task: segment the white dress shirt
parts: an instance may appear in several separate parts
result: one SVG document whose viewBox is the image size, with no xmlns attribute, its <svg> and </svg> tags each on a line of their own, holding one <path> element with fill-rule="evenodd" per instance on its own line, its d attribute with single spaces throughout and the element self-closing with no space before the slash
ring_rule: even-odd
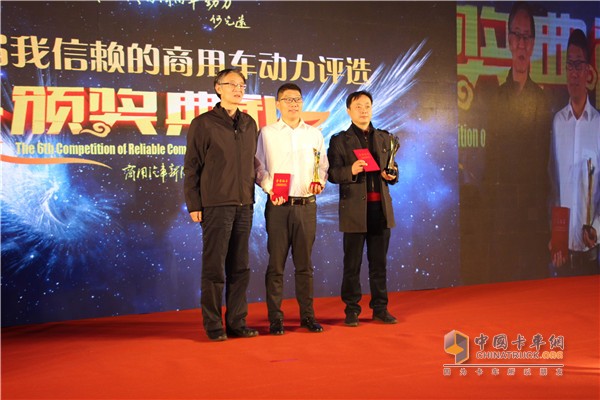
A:
<svg viewBox="0 0 600 400">
<path fill-rule="evenodd" d="M 313 180 L 314 163 L 314 148 L 320 153 L 320 158 L 318 168 L 319 181 L 324 187 L 327 180 L 328 163 L 324 143 L 324 139 L 321 131 L 307 124 L 301 120 L 299 125 L 294 129 L 281 120 L 275 123 L 262 128 L 259 135 L 256 157 L 258 163 L 256 171 L 256 181 L 266 193 L 271 192 L 273 185 L 273 177 L 275 173 L 287 173 L 291 174 L 289 195 L 295 197 L 307 197 L 312 195 L 309 189 L 310 185 Z"/>
<path fill-rule="evenodd" d="M 570 104 L 555 114 L 553 125 L 553 132 L 554 180 L 555 186 L 558 190 L 558 198 L 554 205 L 570 208 L 569 250 L 580 251 L 587 250 L 582 237 L 582 225 L 588 224 L 587 217 L 588 189 L 588 162 L 590 158 L 594 169 L 592 185 L 592 206 L 591 211 L 592 225 L 600 234 L 600 187 L 599 183 L 600 173 L 600 114 L 590 103 L 588 98 L 584 111 L 577 120 Z"/>
</svg>

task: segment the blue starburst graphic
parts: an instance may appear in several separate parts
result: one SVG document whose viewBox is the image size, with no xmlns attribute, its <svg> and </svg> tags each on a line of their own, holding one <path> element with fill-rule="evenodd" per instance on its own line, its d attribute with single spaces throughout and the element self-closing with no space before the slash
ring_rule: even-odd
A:
<svg viewBox="0 0 600 400">
<path fill-rule="evenodd" d="M 107 192 L 94 185 L 92 181 L 78 183 L 77 176 L 85 180 L 90 170 L 97 167 L 74 165 L 26 165 L 3 162 L 2 167 L 2 190 L 0 194 L 2 238 L 2 277 L 34 267 L 37 274 L 46 275 L 56 272 L 68 275 L 77 268 L 84 268 L 102 257 L 104 250 L 102 246 L 104 242 L 98 235 L 104 234 L 114 236 L 120 229 L 112 220 L 119 211 Z M 2 155 L 23 157 L 17 150 L 17 142 L 22 146 L 30 145 L 53 148 L 59 140 L 57 136 L 24 134 L 18 137 L 18 141 L 10 134 L 7 126 L 2 124 Z M 41 86 L 51 84 L 53 79 L 39 72 L 38 79 Z M 3 85 L 3 99 L 11 99 L 9 94 Z M 12 110 L 12 103 L 8 101 L 6 108 Z"/>
</svg>

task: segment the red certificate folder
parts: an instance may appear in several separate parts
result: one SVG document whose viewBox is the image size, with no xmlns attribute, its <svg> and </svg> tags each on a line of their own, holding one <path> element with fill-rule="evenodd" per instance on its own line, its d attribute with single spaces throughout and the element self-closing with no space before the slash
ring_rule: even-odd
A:
<svg viewBox="0 0 600 400">
<path fill-rule="evenodd" d="M 368 164 L 364 168 L 365 172 L 380 171 L 380 168 L 375 160 L 369 150 L 365 148 L 355 149 L 353 150 L 356 156 L 359 160 L 363 160 Z"/>
<path fill-rule="evenodd" d="M 273 198 L 283 197 L 286 202 L 288 201 L 290 185 L 291 174 L 279 173 L 275 173 L 273 179 L 273 189 L 272 187 L 273 194 Z"/>
<path fill-rule="evenodd" d="M 561 251 L 564 258 L 568 255 L 569 246 L 569 226 L 570 212 L 569 208 L 563 207 L 553 207 L 552 210 L 551 239 L 552 255 L 553 255 Z"/>
</svg>

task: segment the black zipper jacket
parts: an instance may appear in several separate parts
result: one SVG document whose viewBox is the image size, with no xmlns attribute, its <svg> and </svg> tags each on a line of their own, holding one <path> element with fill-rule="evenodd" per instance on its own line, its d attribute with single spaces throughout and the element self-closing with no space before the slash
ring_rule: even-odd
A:
<svg viewBox="0 0 600 400">
<path fill-rule="evenodd" d="M 257 124 L 251 116 L 237 110 L 235 118 L 231 118 L 218 102 L 215 108 L 198 116 L 191 121 L 187 136 L 187 145 L 184 163 L 184 185 L 185 199 L 188 212 L 201 211 L 206 207 L 233 205 L 246 205 L 254 203 L 255 157 L 258 134 Z"/>
</svg>

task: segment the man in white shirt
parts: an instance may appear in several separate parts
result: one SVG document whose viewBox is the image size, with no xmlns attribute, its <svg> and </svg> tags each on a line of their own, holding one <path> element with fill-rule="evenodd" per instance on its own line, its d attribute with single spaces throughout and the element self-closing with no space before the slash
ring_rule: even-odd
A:
<svg viewBox="0 0 600 400">
<path fill-rule="evenodd" d="M 266 299 L 271 334 L 280 335 L 284 334 L 283 315 L 281 308 L 283 293 L 283 273 L 290 246 L 295 269 L 295 291 L 300 310 L 301 326 L 312 332 L 322 332 L 323 328 L 315 319 L 313 304 L 313 266 L 311 254 L 316 235 L 316 196 L 322 192 L 327 178 L 328 165 L 323 136 L 319 130 L 305 123 L 301 117 L 303 100 L 301 90 L 298 86 L 292 83 L 287 83 L 278 88 L 276 105 L 281 114 L 281 118 L 278 122 L 262 128 L 259 137 L 256 156 L 258 161 L 256 181 L 269 196 L 265 210 L 266 229 L 268 234 L 269 261 L 266 274 Z M 290 174 L 288 201 L 273 195 L 273 178 L 276 173 Z M 319 180 L 314 179 L 316 168 Z"/>
<path fill-rule="evenodd" d="M 599 273 L 597 232 L 600 227 L 600 114 L 590 103 L 586 86 L 591 69 L 589 63 L 589 51 L 586 37 L 583 31 L 577 29 L 572 32 L 568 41 L 566 66 L 567 74 L 567 86 L 569 94 L 569 104 L 554 116 L 552 145 L 550 161 L 553 186 L 553 205 L 570 208 L 569 235 L 569 254 L 563 254 L 559 251 L 553 251 L 552 263 L 558 268 L 558 275 L 577 275 Z"/>
</svg>

